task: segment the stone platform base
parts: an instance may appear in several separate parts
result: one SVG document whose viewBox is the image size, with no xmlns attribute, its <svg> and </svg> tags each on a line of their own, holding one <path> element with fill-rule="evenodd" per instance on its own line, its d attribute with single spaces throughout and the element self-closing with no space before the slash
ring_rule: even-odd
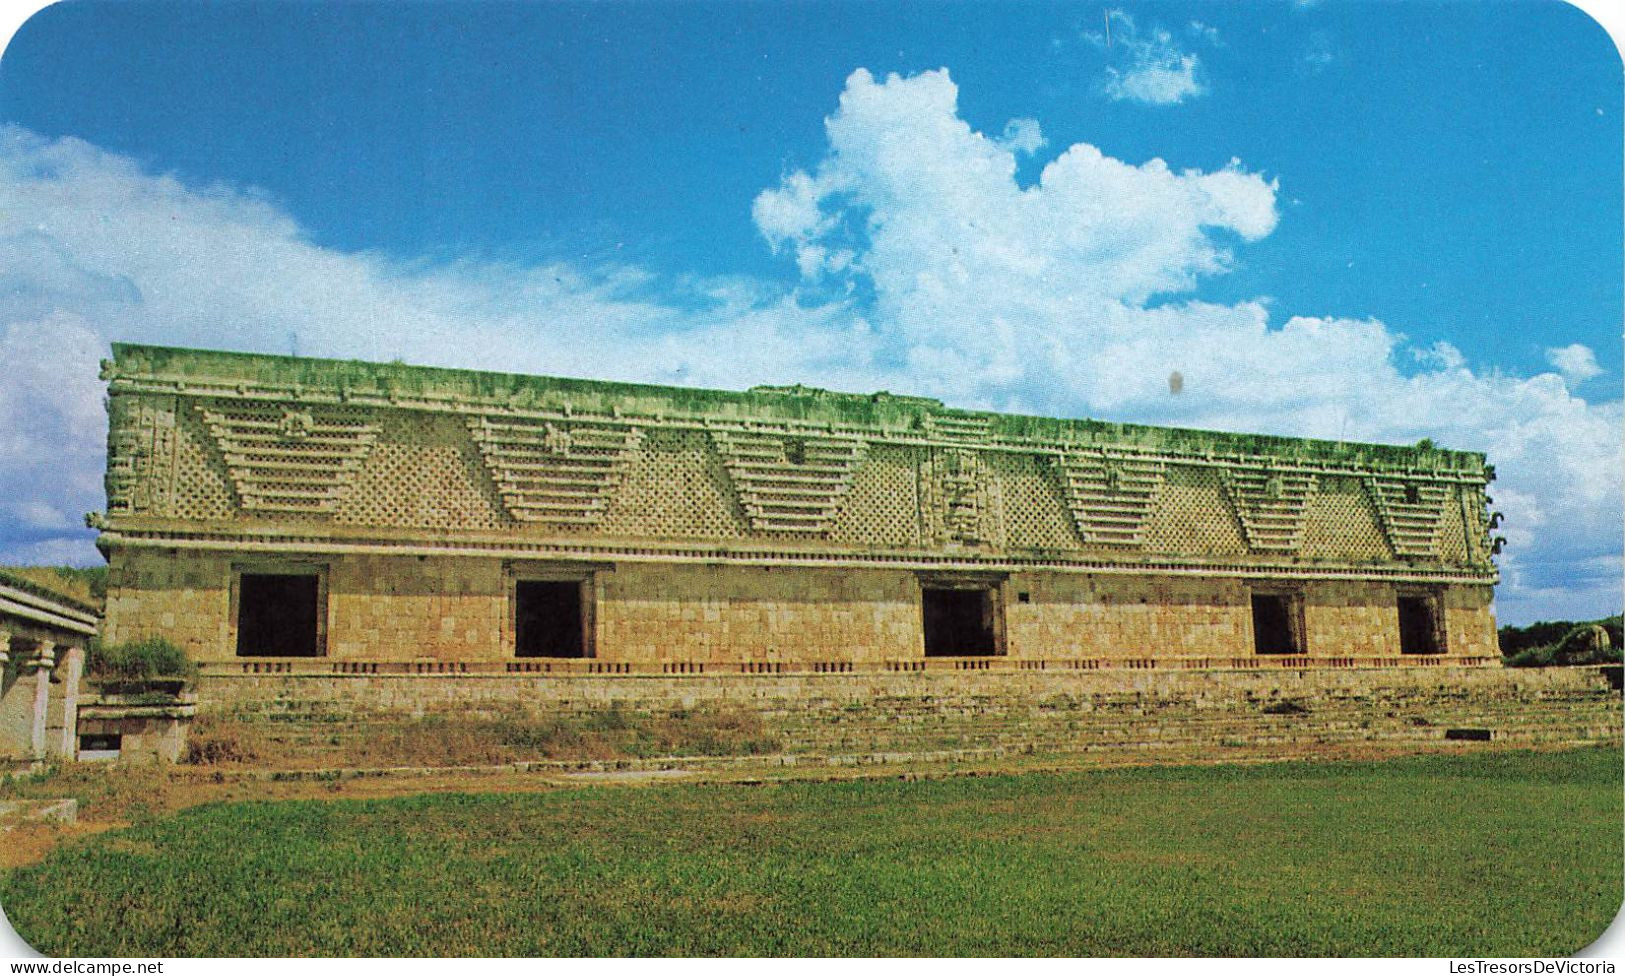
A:
<svg viewBox="0 0 1625 976">
<path fill-rule="evenodd" d="M 215 674 L 200 679 L 198 714 L 273 730 L 280 755 L 258 757 L 262 765 L 283 765 L 330 754 L 342 744 L 436 720 L 571 721 L 591 718 L 613 707 L 630 716 L 712 709 L 753 713 L 787 756 L 940 755 L 951 752 L 1054 755 L 1135 750 L 1209 759 L 1236 747 L 1432 743 L 1454 740 L 1525 744 L 1620 741 L 1621 697 L 1598 668 L 1512 669 L 1468 668 L 1298 670 L 1017 672 L 712 675 L 329 674 L 325 675 Z"/>
</svg>

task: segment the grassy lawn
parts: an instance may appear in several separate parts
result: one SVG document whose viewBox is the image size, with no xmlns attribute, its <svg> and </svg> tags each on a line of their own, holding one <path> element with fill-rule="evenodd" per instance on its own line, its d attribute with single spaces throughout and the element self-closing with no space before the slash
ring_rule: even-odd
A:
<svg viewBox="0 0 1625 976">
<path fill-rule="evenodd" d="M 1621 906 L 1622 754 L 1610 749 L 1420 757 L 1376 762 L 1131 769 L 932 780 L 733 786 L 596 787 L 531 794 L 438 794 L 389 799 L 210 804 L 60 848 L 41 864 L 6 874 L 0 902 L 19 933 L 50 955 L 921 955 L 1561 955 L 1583 948 Z"/>
</svg>

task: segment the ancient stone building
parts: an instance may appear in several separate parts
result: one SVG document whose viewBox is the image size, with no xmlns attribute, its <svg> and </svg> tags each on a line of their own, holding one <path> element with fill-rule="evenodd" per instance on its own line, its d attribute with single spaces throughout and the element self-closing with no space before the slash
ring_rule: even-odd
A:
<svg viewBox="0 0 1625 976">
<path fill-rule="evenodd" d="M 763 387 L 740 393 L 123 345 L 103 373 L 110 390 L 108 511 L 96 521 L 110 570 L 104 637 L 112 641 L 163 634 L 215 672 L 710 674 L 1009 669 L 1349 667 L 1498 661 L 1490 604 L 1494 581 L 1481 453 L 1330 442 L 961 411 L 926 398 Z"/>
<path fill-rule="evenodd" d="M 86 648 L 99 623 L 95 607 L 12 572 L 0 569 L 0 765 L 13 760 L 40 761 L 77 755 L 77 708 Z"/>
</svg>

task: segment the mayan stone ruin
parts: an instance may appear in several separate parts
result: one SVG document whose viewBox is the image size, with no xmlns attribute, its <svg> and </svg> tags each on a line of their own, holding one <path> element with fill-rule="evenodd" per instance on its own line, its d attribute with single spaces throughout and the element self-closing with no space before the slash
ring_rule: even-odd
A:
<svg viewBox="0 0 1625 976">
<path fill-rule="evenodd" d="M 962 411 L 925 398 L 762 386 L 742 393 L 122 345 L 104 369 L 110 392 L 108 511 L 96 520 L 111 572 L 104 639 L 165 635 L 213 669 L 676 674 L 960 669 L 1348 667 L 1496 661 L 1484 455 L 1445 449 L 1328 442 Z"/>
</svg>

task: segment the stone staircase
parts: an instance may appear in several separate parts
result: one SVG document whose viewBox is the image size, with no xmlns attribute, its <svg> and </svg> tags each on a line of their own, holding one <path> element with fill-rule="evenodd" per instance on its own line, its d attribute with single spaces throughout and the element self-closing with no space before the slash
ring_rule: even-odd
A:
<svg viewBox="0 0 1625 976">
<path fill-rule="evenodd" d="M 1510 678 L 1505 686 L 1457 687 L 1445 682 L 1354 685 L 1209 688 L 1189 681 L 1145 682 L 1146 690 L 1091 687 L 1089 681 L 1026 680 L 979 692 L 961 680 L 930 691 L 914 681 L 840 683 L 827 694 L 776 694 L 772 678 L 751 689 L 748 678 L 683 682 L 639 682 L 608 699 L 628 718 L 659 718 L 684 709 L 752 710 L 785 754 L 805 757 L 932 756 L 949 753 L 1057 755 L 1154 752 L 1210 759 L 1238 750 L 1307 749 L 1368 743 L 1392 748 L 1441 744 L 1451 729 L 1486 730 L 1493 742 L 1515 746 L 1621 739 L 1621 698 L 1600 675 L 1579 675 L 1554 683 Z M 216 711 L 219 717 L 251 725 L 275 755 L 261 758 L 267 764 L 331 763 L 349 747 L 380 739 L 443 734 L 461 723 L 500 720 L 518 724 L 584 721 L 603 714 L 609 704 L 600 693 L 547 696 L 491 694 L 488 687 L 473 702 L 439 699 L 404 712 L 393 695 L 385 703 L 302 694 L 242 702 Z"/>
</svg>

